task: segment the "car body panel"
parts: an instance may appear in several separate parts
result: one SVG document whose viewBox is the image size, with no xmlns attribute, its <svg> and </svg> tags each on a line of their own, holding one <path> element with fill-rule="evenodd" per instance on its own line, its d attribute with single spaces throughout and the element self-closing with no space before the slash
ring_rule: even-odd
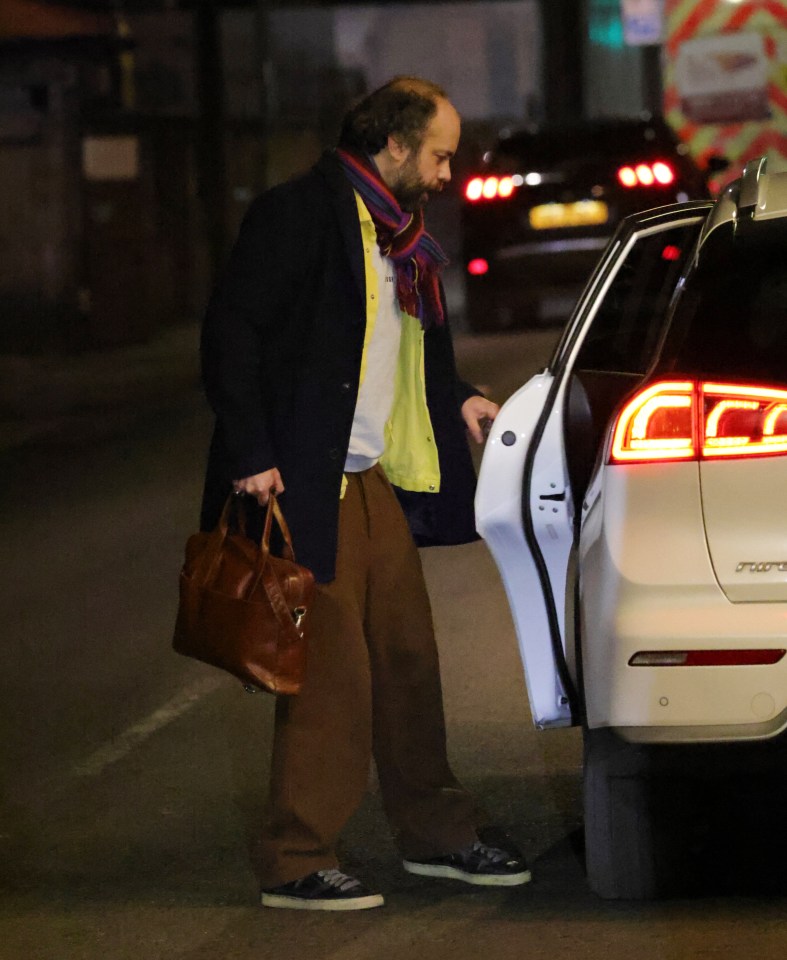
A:
<svg viewBox="0 0 787 960">
<path fill-rule="evenodd" d="M 787 603 L 787 512 L 783 508 L 787 479 L 787 456 L 777 456 L 731 460 L 727 462 L 703 461 L 700 466 L 704 521 L 711 559 L 720 585 L 728 599 L 737 603 L 764 602 Z"/>
<path fill-rule="evenodd" d="M 543 410 L 554 377 L 545 372 L 533 377 L 509 399 L 495 421 L 488 437 L 476 494 L 476 524 L 500 570 L 513 618 L 525 671 L 529 702 L 535 725 L 540 728 L 571 724 L 571 713 L 555 664 L 547 612 L 543 600 L 538 570 L 528 546 L 522 522 L 522 478 L 528 446 Z M 551 473 L 545 465 L 547 476 L 538 484 L 545 490 L 565 490 L 556 473 Z M 562 538 L 566 536 L 565 517 L 563 521 Z"/>
<path fill-rule="evenodd" d="M 787 657 L 773 666 L 719 667 L 631 667 L 631 657 L 641 651 L 768 649 L 787 648 L 787 604 L 732 604 L 719 587 L 706 545 L 697 462 L 604 466 L 595 484 L 599 492 L 586 511 L 579 546 L 583 632 L 583 664 L 587 724 L 592 728 L 610 726 L 629 739 L 687 741 L 754 738 L 779 733 L 787 724 Z"/>
</svg>

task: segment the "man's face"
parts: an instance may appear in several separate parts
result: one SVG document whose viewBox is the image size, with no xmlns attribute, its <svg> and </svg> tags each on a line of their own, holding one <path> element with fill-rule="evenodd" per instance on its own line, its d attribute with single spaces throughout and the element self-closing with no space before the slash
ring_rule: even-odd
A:
<svg viewBox="0 0 787 960">
<path fill-rule="evenodd" d="M 391 188 L 394 195 L 403 210 L 414 211 L 426 203 L 431 193 L 440 192 L 451 179 L 450 162 L 457 149 L 460 133 L 460 118 L 454 107 L 447 100 L 439 100 L 436 112 L 427 127 L 419 151 L 409 150 L 397 169 Z"/>
</svg>

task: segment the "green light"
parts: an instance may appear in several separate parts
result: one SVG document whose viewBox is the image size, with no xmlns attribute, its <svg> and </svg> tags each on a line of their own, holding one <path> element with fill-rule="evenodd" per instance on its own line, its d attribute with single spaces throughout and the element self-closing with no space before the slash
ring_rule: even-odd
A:
<svg viewBox="0 0 787 960">
<path fill-rule="evenodd" d="M 600 14 L 592 15 L 589 22 L 589 38 L 592 43 L 605 47 L 618 50 L 624 48 L 624 36 L 622 20 L 613 14 L 604 16 Z"/>
</svg>

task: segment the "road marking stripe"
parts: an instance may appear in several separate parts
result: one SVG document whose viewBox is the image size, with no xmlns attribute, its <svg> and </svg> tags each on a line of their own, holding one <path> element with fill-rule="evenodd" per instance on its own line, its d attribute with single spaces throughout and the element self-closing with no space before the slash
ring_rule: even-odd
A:
<svg viewBox="0 0 787 960">
<path fill-rule="evenodd" d="M 95 751 L 83 761 L 75 765 L 71 771 L 72 776 L 83 778 L 96 776 L 103 772 L 106 768 L 124 758 L 133 750 L 152 736 L 190 710 L 202 699 L 223 685 L 223 679 L 218 675 L 211 675 L 200 680 L 178 692 L 172 699 L 145 718 L 133 724 L 122 733 Z"/>
</svg>

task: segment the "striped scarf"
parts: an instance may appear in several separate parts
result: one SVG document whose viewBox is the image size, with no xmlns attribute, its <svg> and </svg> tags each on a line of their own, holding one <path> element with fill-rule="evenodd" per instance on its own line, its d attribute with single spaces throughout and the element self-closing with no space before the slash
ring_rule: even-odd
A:
<svg viewBox="0 0 787 960">
<path fill-rule="evenodd" d="M 335 152 L 353 188 L 360 194 L 375 224 L 378 245 L 383 256 L 389 257 L 395 265 L 398 301 L 401 309 L 411 316 L 418 318 L 425 330 L 432 324 L 443 325 L 445 321 L 439 287 L 439 273 L 448 260 L 438 243 L 424 230 L 423 213 L 420 209 L 413 213 L 403 211 L 382 179 L 372 161 L 340 148 Z"/>
</svg>

